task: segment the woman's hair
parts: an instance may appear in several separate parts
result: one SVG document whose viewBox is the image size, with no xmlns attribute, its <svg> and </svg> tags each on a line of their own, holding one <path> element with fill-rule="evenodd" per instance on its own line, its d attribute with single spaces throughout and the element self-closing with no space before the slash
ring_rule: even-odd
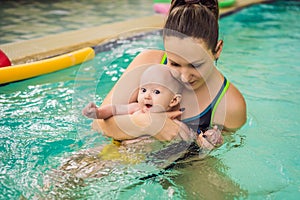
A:
<svg viewBox="0 0 300 200">
<path fill-rule="evenodd" d="M 169 14 L 164 27 L 164 36 L 177 36 L 178 33 L 185 35 L 182 37 L 192 37 L 204 41 L 209 49 L 214 53 L 215 53 L 216 46 L 218 41 L 218 23 L 219 13 L 218 0 L 172 0 L 170 9 Z"/>
</svg>

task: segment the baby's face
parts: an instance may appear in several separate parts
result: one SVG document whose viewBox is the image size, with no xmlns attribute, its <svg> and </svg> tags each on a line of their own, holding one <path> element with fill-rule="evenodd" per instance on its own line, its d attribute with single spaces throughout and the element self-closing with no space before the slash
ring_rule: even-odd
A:
<svg viewBox="0 0 300 200">
<path fill-rule="evenodd" d="M 167 88 L 163 86 L 158 84 L 150 83 L 151 84 L 142 85 L 140 88 L 138 96 L 138 101 L 142 109 L 148 110 L 151 112 L 164 112 L 168 110 L 169 108 L 170 103 L 174 96 L 174 93 L 173 93 Z"/>
</svg>

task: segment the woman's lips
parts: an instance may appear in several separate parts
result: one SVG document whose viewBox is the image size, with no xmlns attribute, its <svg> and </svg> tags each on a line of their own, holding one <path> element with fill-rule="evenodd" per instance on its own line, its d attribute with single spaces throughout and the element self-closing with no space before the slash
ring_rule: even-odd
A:
<svg viewBox="0 0 300 200">
<path fill-rule="evenodd" d="M 185 85 L 190 86 L 190 87 L 194 85 L 196 81 L 188 81 L 190 82 L 185 82 Z"/>
</svg>

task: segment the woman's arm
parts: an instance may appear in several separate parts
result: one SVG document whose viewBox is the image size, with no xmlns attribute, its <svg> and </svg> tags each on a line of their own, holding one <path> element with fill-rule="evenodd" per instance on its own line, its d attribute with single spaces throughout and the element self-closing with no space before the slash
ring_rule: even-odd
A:
<svg viewBox="0 0 300 200">
<path fill-rule="evenodd" d="M 139 112 L 139 113 L 131 115 L 114 116 L 105 120 L 94 120 L 92 127 L 95 131 L 103 132 L 106 136 L 111 137 L 118 140 L 130 139 L 135 138 L 146 135 L 152 136 L 159 140 L 164 141 L 170 141 L 175 138 L 179 137 L 183 139 L 190 137 L 185 135 L 186 131 L 182 126 L 172 120 L 167 116 L 172 113 L 145 113 Z M 176 113 L 181 115 L 181 111 L 173 111 L 172 114 Z"/>
<path fill-rule="evenodd" d="M 243 96 L 237 88 L 231 83 L 224 97 L 221 101 L 217 109 L 216 110 L 215 115 L 213 120 L 213 124 L 218 124 L 223 126 L 222 132 L 234 132 L 236 131 L 244 125 L 247 119 L 247 115 L 246 104 L 245 100 Z"/>
<path fill-rule="evenodd" d="M 198 135 L 196 141 L 199 147 L 205 150 L 209 151 L 222 145 L 223 143 L 223 137 L 222 135 L 235 132 L 236 131 L 245 124 L 246 120 L 246 103 L 244 98 L 237 88 L 231 83 L 227 92 L 224 97 L 221 101 L 216 111 L 214 118 L 214 124 L 219 124 L 218 126 L 216 125 L 211 129 L 210 129 L 205 132 Z"/>
</svg>

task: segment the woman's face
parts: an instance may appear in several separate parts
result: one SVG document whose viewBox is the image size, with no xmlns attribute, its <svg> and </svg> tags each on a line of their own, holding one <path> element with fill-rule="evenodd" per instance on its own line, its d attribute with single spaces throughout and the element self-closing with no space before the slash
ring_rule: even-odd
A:
<svg viewBox="0 0 300 200">
<path fill-rule="evenodd" d="M 211 73 L 214 68 L 214 63 L 213 59 L 214 57 L 210 50 L 209 51 L 203 41 L 197 41 L 191 38 L 180 38 L 172 36 L 167 36 L 169 37 L 165 37 L 164 42 L 165 49 L 167 53 L 167 58 L 168 60 L 167 65 L 178 72 L 181 80 L 184 84 L 186 88 L 192 90 L 196 90 L 202 86 L 209 77 Z"/>
</svg>

